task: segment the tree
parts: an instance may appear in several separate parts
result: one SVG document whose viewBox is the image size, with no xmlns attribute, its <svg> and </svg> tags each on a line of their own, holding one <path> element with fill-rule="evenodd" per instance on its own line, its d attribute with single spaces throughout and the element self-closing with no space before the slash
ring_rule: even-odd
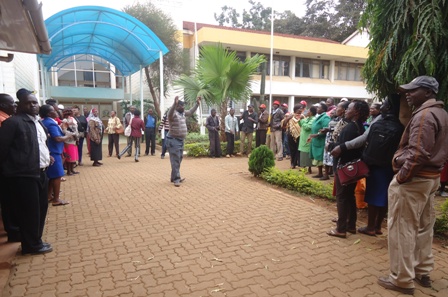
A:
<svg viewBox="0 0 448 297">
<path fill-rule="evenodd" d="M 160 98 L 166 96 L 167 88 L 171 81 L 180 75 L 183 71 L 184 62 L 182 49 L 179 44 L 177 36 L 178 32 L 177 28 L 172 19 L 162 11 L 154 6 L 151 2 L 147 2 L 144 4 L 138 3 L 133 5 L 127 6 L 123 9 L 124 12 L 138 19 L 154 32 L 158 36 L 168 49 L 170 51 L 163 58 L 163 74 L 164 94 L 160 94 L 159 82 L 160 80 L 160 69 L 158 62 L 144 68 L 147 82 L 157 114 L 161 119 Z"/>
<path fill-rule="evenodd" d="M 366 10 L 362 17 L 361 26 L 369 31 L 371 38 L 368 58 L 363 69 L 363 75 L 367 84 L 367 90 L 376 94 L 381 98 L 391 93 L 395 93 L 399 85 L 407 83 L 417 76 L 422 75 L 434 76 L 440 84 L 438 97 L 448 102 L 448 33 L 448 1 L 444 0 L 395 1 L 383 0 L 369 0 Z"/>
<path fill-rule="evenodd" d="M 366 5 L 366 0 L 306 0 L 306 6 L 307 8 L 306 15 L 302 18 L 297 17 L 293 12 L 289 11 L 281 12 L 275 11 L 274 31 L 277 33 L 289 34 L 325 38 L 338 41 L 342 41 L 351 34 L 356 31 L 361 14 Z M 224 6 L 220 15 L 215 14 L 215 20 L 221 25 L 227 24 L 233 27 L 238 28 L 251 29 L 265 31 L 270 31 L 271 15 L 271 7 L 264 7 L 261 3 L 250 0 L 252 7 L 249 11 L 243 10 L 243 14 L 239 14 L 235 9 L 228 6 Z"/>
<path fill-rule="evenodd" d="M 210 105 L 216 105 L 220 106 L 221 123 L 221 135 L 224 139 L 224 119 L 227 113 L 227 107 L 230 99 L 234 101 L 243 101 L 248 99 L 251 94 L 252 75 L 255 74 L 261 63 L 265 62 L 265 57 L 260 55 L 256 55 L 243 61 L 239 60 L 234 51 L 229 51 L 220 44 L 204 46 L 200 50 L 200 55 L 192 76 L 181 75 L 179 79 L 173 82 L 175 86 L 182 88 L 184 92 L 184 96 L 187 101 L 194 102 L 198 96 L 202 97 L 204 102 Z"/>
</svg>

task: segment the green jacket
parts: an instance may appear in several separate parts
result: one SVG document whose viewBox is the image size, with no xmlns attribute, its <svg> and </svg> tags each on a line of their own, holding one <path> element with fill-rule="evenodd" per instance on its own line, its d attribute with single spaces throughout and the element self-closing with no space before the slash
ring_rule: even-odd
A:
<svg viewBox="0 0 448 297">
<path fill-rule="evenodd" d="M 298 149 L 299 151 L 309 153 L 310 151 L 310 147 L 311 143 L 306 141 L 311 133 L 311 130 L 312 124 L 315 118 L 315 116 L 311 116 L 313 117 L 308 117 L 304 119 L 300 120 L 299 124 L 301 128 L 301 133 L 299 141 L 299 145 Z"/>
<path fill-rule="evenodd" d="M 325 134 L 320 134 L 316 137 L 312 139 L 310 149 L 310 157 L 312 160 L 323 161 L 323 157 L 325 145 L 326 132 Z M 311 134 L 318 134 L 319 130 L 327 127 L 330 121 L 330 118 L 325 112 L 320 115 L 316 116 L 316 118 L 312 124 L 311 130 Z"/>
</svg>

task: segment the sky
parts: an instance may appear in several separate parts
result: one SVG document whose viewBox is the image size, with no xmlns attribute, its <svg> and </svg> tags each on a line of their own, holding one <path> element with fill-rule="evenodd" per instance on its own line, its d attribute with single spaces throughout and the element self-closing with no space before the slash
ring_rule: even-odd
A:
<svg viewBox="0 0 448 297">
<path fill-rule="evenodd" d="M 181 24 L 182 21 L 187 21 L 210 24 L 217 24 L 214 18 L 214 13 L 220 14 L 221 8 L 226 5 L 236 9 L 240 14 L 244 8 L 247 10 L 251 7 L 248 0 L 151 0 L 151 2 L 164 11 L 170 14 L 175 22 Z M 77 6 L 91 5 L 98 6 L 104 6 L 119 10 L 128 5 L 132 5 L 140 0 L 40 0 L 44 6 L 42 7 L 44 19 L 46 19 L 60 11 Z M 304 0 L 255 0 L 255 2 L 259 2 L 265 7 L 272 7 L 277 11 L 282 12 L 286 10 L 290 10 L 298 16 L 303 16 L 305 12 Z M 141 0 L 139 2 L 147 2 Z"/>
</svg>

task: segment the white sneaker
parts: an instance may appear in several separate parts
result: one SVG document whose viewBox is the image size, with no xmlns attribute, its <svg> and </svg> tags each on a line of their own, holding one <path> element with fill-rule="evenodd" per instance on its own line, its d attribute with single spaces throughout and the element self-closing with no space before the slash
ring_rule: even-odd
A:
<svg viewBox="0 0 448 297">
<path fill-rule="evenodd" d="M 227 153 L 226 158 L 230 158 L 230 155 L 228 154 Z"/>
<path fill-rule="evenodd" d="M 444 197 L 448 197 L 448 193 L 446 192 L 441 192 L 440 196 Z"/>
</svg>

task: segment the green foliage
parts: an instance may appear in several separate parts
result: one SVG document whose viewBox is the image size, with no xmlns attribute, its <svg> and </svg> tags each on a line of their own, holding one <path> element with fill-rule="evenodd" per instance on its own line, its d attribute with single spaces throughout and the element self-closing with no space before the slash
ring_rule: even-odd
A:
<svg viewBox="0 0 448 297">
<path fill-rule="evenodd" d="M 209 156 L 209 144 L 208 135 L 199 135 L 197 134 L 192 136 L 194 138 L 190 140 L 186 140 L 184 149 L 187 153 L 187 156 L 196 157 L 205 157 Z M 220 142 L 221 150 L 224 156 L 226 152 L 226 148 L 227 142 Z M 238 139 L 235 143 L 235 147 L 234 152 L 238 154 L 240 146 L 240 142 Z M 194 139 L 201 140 L 202 138 L 202 142 L 194 142 Z M 244 146 L 244 149 L 247 150 L 247 141 Z M 253 142 L 251 147 L 255 147 L 255 142 Z"/>
<path fill-rule="evenodd" d="M 447 235 L 448 229 L 448 200 L 447 200 L 440 206 L 441 214 L 436 219 L 434 227 L 434 233 L 437 235 Z"/>
<path fill-rule="evenodd" d="M 426 75 L 434 76 L 440 84 L 438 96 L 441 100 L 448 100 L 448 17 L 448 0 L 423 0 L 415 1 L 399 0 L 395 1 L 383 0 L 369 0 L 366 10 L 362 17 L 361 22 L 362 27 L 368 30 L 372 40 L 369 45 L 369 56 L 363 69 L 363 76 L 366 81 L 368 91 L 375 93 L 380 97 L 396 92 L 398 85 L 410 82 L 415 76 Z"/>
<path fill-rule="evenodd" d="M 208 135 L 202 135 L 199 133 L 190 133 L 190 131 L 187 135 L 185 140 L 185 144 L 198 143 L 206 143 L 208 140 Z"/>
<path fill-rule="evenodd" d="M 141 100 L 134 100 L 132 101 L 132 105 L 136 107 L 136 109 L 137 109 L 141 111 L 142 117 L 141 115 L 142 119 L 144 114 L 145 115 L 149 108 L 155 109 L 154 108 L 154 104 L 152 100 L 148 99 L 144 99 L 143 102 L 143 110 L 140 110 L 141 108 Z M 129 106 L 131 106 L 131 104 L 129 100 L 124 100 L 120 102 L 120 104 L 123 110 L 123 115 L 129 111 Z"/>
<path fill-rule="evenodd" d="M 274 31 L 278 33 L 298 35 L 325 38 L 338 41 L 342 41 L 351 34 L 356 31 L 359 20 L 368 0 L 306 0 L 306 13 L 304 17 L 300 18 L 290 11 L 279 12 L 275 11 Z M 222 6 L 222 11 L 218 16 L 215 12 L 215 20 L 221 25 L 229 25 L 236 28 L 252 29 L 262 31 L 271 31 L 271 7 L 264 7 L 261 3 L 250 0 L 249 2 L 252 6 L 248 11 L 244 9 L 242 13 L 238 13 L 234 8 L 227 6 Z"/>
<path fill-rule="evenodd" d="M 256 177 L 262 174 L 266 170 L 275 166 L 275 157 L 273 152 L 266 145 L 262 145 L 253 150 L 250 155 L 249 162 L 249 171 Z"/>
<path fill-rule="evenodd" d="M 335 200 L 335 198 L 332 193 L 333 193 L 333 185 L 311 180 L 306 177 L 304 172 L 293 170 L 282 171 L 274 167 L 273 167 L 261 173 L 261 177 L 269 183 L 294 191 L 309 195 L 325 198 L 331 200 Z"/>
</svg>

